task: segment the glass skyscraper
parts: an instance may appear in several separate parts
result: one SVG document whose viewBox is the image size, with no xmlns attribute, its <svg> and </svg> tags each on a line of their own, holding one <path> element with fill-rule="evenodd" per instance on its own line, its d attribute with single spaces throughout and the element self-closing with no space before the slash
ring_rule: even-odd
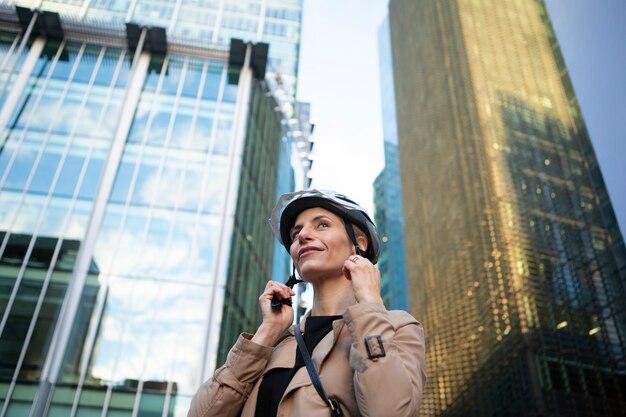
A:
<svg viewBox="0 0 626 417">
<path fill-rule="evenodd" d="M 428 380 L 420 412 L 426 416 L 622 416 L 626 405 L 626 250 L 575 94 L 542 0 L 456 0 L 434 1 L 390 0 L 390 13 L 400 159 L 406 232 L 407 265 L 412 313 L 424 323 L 428 347 Z"/>
<path fill-rule="evenodd" d="M 381 293 L 386 306 L 390 309 L 399 309 L 409 311 L 409 307 L 406 274 L 406 266 L 404 236 L 404 221 L 402 205 L 402 194 L 399 171 L 398 140 L 395 105 L 394 85 L 390 35 L 388 16 L 379 27 L 378 36 L 379 64 L 380 70 L 381 101 L 385 166 L 374 182 L 374 191 L 375 221 L 381 237 L 381 253 L 378 264 L 381 275 Z"/>
<path fill-rule="evenodd" d="M 295 149 L 304 154 L 311 148 L 297 118 L 295 96 L 301 8 L 300 0 L 140 1 L 2 1 L 0 14 L 0 416 L 184 416 L 195 389 L 214 370 L 220 347 L 235 333 L 255 327 L 258 294 L 274 268 L 271 237 L 265 221 L 279 191 L 297 183 L 276 179 L 307 168 L 283 163 Z"/>
</svg>

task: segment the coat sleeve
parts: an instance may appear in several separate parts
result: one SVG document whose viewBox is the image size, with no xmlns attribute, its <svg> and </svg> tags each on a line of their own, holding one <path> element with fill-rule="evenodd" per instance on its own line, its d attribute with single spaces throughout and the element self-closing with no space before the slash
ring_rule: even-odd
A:
<svg viewBox="0 0 626 417">
<path fill-rule="evenodd" d="M 357 404 L 362 416 L 416 416 L 426 379 L 425 350 L 424 333 L 421 324 L 406 312 L 396 311 L 387 311 L 384 306 L 373 303 L 363 303 L 350 306 L 344 314 L 344 319 L 349 329 L 352 340 L 350 352 L 350 365 L 354 372 L 354 387 Z"/>
<path fill-rule="evenodd" d="M 192 399 L 188 417 L 208 417 L 217 416 L 221 417 L 238 416 L 255 384 L 262 374 L 267 364 L 273 348 L 260 345 L 250 341 L 252 335 L 242 334 L 228 354 L 225 364 L 215 372 L 211 379 L 202 384 Z"/>
</svg>

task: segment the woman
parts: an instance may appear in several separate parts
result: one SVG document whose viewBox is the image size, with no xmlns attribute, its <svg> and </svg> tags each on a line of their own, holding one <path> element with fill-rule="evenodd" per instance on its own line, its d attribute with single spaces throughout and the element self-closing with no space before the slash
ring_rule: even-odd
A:
<svg viewBox="0 0 626 417">
<path fill-rule="evenodd" d="M 416 416 L 426 378 L 423 327 L 405 311 L 386 311 L 380 293 L 380 273 L 375 266 L 379 253 L 379 239 L 373 223 L 362 208 L 341 194 L 328 191 L 305 190 L 283 195 L 274 209 L 270 224 L 275 235 L 288 251 L 301 278 L 312 285 L 314 290 L 313 306 L 300 325 L 292 327 L 294 312 L 289 301 L 295 293 L 288 285 L 269 280 L 259 300 L 264 320 L 254 335 L 242 334 L 229 353 L 225 365 L 218 369 L 212 378 L 201 386 L 192 400 L 189 417 L 228 416 L 258 417 L 273 416 Z M 296 279 L 293 275 L 288 283 L 292 286 Z M 307 366 L 306 362 L 309 355 L 313 362 Z"/>
</svg>

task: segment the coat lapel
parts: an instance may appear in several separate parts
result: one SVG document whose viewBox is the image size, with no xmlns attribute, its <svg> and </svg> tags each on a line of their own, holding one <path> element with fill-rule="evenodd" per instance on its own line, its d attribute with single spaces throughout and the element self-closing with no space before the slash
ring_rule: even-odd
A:
<svg viewBox="0 0 626 417">
<path fill-rule="evenodd" d="M 327 357 L 335 345 L 344 326 L 344 322 L 341 318 L 337 320 L 333 321 L 333 327 L 332 331 L 327 334 L 318 344 L 313 351 L 312 356 L 312 360 L 318 373 L 320 372 L 321 365 Z"/>
<path fill-rule="evenodd" d="M 333 322 L 333 328 L 317 345 L 313 350 L 312 359 L 315 368 L 319 375 L 320 371 L 321 365 L 327 357 L 336 343 L 342 330 L 344 327 L 344 322 L 341 318 Z M 306 367 L 303 367 L 298 370 L 289 384 L 284 394 L 283 398 L 287 396 L 290 392 L 300 387 L 305 386 L 312 385 L 312 383 Z M 293 342 L 294 349 L 298 349 L 295 336 L 289 340 Z M 309 315 L 307 314 L 301 324 L 301 331 L 304 327 L 304 322 Z M 288 330 L 293 334 L 293 329 Z M 295 351 L 294 353 L 294 361 L 295 359 Z"/>
</svg>

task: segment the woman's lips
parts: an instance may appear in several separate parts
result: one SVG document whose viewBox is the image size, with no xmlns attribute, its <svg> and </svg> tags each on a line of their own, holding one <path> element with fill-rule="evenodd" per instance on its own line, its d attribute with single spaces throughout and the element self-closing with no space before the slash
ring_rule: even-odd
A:
<svg viewBox="0 0 626 417">
<path fill-rule="evenodd" d="M 298 258 L 300 258 L 303 256 L 304 256 L 309 253 L 316 251 L 320 251 L 320 249 L 316 247 L 308 246 L 310 247 L 305 247 L 301 249 L 300 250 L 298 253 Z"/>
</svg>

